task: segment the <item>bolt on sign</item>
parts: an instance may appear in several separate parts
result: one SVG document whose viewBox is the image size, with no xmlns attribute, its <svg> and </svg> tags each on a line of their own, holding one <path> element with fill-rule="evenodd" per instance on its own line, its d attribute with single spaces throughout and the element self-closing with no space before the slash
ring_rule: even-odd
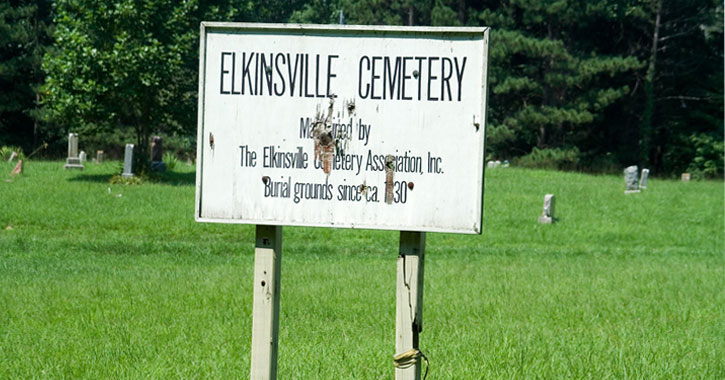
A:
<svg viewBox="0 0 725 380">
<path fill-rule="evenodd" d="M 197 164 L 196 220 L 206 222 L 361 228 L 431 232 L 480 233 L 482 226 L 484 151 L 487 94 L 488 28 L 390 27 L 203 23 L 201 37 Z"/>
</svg>

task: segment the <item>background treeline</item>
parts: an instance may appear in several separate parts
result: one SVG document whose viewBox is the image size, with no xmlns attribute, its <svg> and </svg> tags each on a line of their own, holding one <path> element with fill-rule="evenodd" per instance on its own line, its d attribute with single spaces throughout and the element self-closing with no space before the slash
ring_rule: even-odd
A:
<svg viewBox="0 0 725 380">
<path fill-rule="evenodd" d="M 129 0 L 0 0 L 0 145 L 20 146 L 26 153 L 46 141 L 51 145 L 43 154 L 50 157 L 64 156 L 67 132 L 80 132 L 85 150 L 100 149 L 113 152 L 127 142 L 135 142 L 143 152 L 152 134 L 165 135 L 165 145 L 180 154 L 193 155 L 196 124 L 199 21 L 220 21 L 330 23 L 389 25 L 492 26 L 487 158 L 512 160 L 521 165 L 595 171 L 617 171 L 630 164 L 644 165 L 660 175 L 675 175 L 687 170 L 700 177 L 723 176 L 723 3 L 719 0 L 344 0 L 203 1 Z"/>
</svg>

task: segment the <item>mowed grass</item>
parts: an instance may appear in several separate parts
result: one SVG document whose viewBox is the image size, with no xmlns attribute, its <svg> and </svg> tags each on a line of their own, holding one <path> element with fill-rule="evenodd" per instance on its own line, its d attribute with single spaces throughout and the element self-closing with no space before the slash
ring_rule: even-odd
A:
<svg viewBox="0 0 725 380">
<path fill-rule="evenodd" d="M 651 178 L 645 193 L 625 196 L 623 178 L 510 168 L 486 171 L 483 235 L 478 236 L 431 233 L 427 235 L 423 332 L 420 346 L 430 360 L 430 379 L 725 379 L 725 296 L 724 187 L 722 181 L 685 183 Z M 194 168 L 183 166 L 157 182 L 137 186 L 109 185 L 108 178 L 118 171 L 119 163 L 88 164 L 83 172 L 62 170 L 63 162 L 29 162 L 24 175 L 6 183 L 12 165 L 1 164 L 0 201 L 0 378 L 228 379 L 249 377 L 250 356 L 254 226 L 194 223 Z M 395 270 L 398 232 L 284 227 L 278 379 L 393 379 Z M 545 193 L 555 193 L 558 224 L 537 224 Z"/>
</svg>

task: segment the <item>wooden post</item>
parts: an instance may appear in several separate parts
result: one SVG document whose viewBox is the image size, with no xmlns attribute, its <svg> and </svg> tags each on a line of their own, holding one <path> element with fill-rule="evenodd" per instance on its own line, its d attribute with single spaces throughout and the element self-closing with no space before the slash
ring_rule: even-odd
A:
<svg viewBox="0 0 725 380">
<path fill-rule="evenodd" d="M 397 263 L 396 317 L 396 357 L 413 349 L 417 350 L 419 346 L 419 334 L 422 330 L 423 290 L 424 274 L 425 232 L 418 232 L 400 231 L 399 256 Z M 401 367 L 396 364 L 395 375 L 395 380 L 419 380 L 421 375 L 421 359 L 419 358 L 411 365 Z"/>
<path fill-rule="evenodd" d="M 256 225 L 255 261 L 253 295 L 253 319 L 250 380 L 275 380 L 277 369 L 278 337 L 280 293 L 282 240 L 282 226 Z"/>
</svg>

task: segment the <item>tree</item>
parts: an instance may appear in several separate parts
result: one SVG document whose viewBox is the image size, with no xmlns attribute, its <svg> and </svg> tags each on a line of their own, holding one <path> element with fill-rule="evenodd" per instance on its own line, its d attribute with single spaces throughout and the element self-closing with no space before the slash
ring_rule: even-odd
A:
<svg viewBox="0 0 725 380">
<path fill-rule="evenodd" d="M 533 148 L 583 148 L 605 118 L 607 109 L 630 93 L 627 75 L 643 65 L 636 57 L 627 56 L 608 49 L 611 44 L 605 39 L 617 37 L 611 35 L 611 26 L 619 15 L 604 6 L 564 0 L 539 0 L 523 2 L 508 2 L 480 12 L 481 22 L 493 27 L 490 55 L 491 61 L 490 87 L 492 107 L 491 111 L 489 140 L 493 149 L 503 156 L 526 154 Z M 584 149 L 597 151 L 594 146 Z"/>
<path fill-rule="evenodd" d="M 19 145 L 28 150 L 37 143 L 37 122 L 35 118 L 37 110 L 38 89 L 44 78 L 41 68 L 42 57 L 51 42 L 51 21 L 49 1 L 0 0 L 0 145 Z"/>
<path fill-rule="evenodd" d="M 50 118 L 67 133 L 70 129 L 89 135 L 104 133 L 117 129 L 131 128 L 136 136 L 136 168 L 147 166 L 150 135 L 154 133 L 179 133 L 192 135 L 196 128 L 196 114 L 198 83 L 198 56 L 199 24 L 202 20 L 219 21 L 252 21 L 262 18 L 271 19 L 288 17 L 291 9 L 285 8 L 276 1 L 259 6 L 231 1 L 206 2 L 202 5 L 197 1 L 172 2 L 161 0 L 122 0 L 115 2 L 99 2 L 88 0 L 56 0 L 55 7 L 56 16 L 55 51 L 46 55 L 43 66 L 47 75 L 42 99 Z"/>
</svg>

